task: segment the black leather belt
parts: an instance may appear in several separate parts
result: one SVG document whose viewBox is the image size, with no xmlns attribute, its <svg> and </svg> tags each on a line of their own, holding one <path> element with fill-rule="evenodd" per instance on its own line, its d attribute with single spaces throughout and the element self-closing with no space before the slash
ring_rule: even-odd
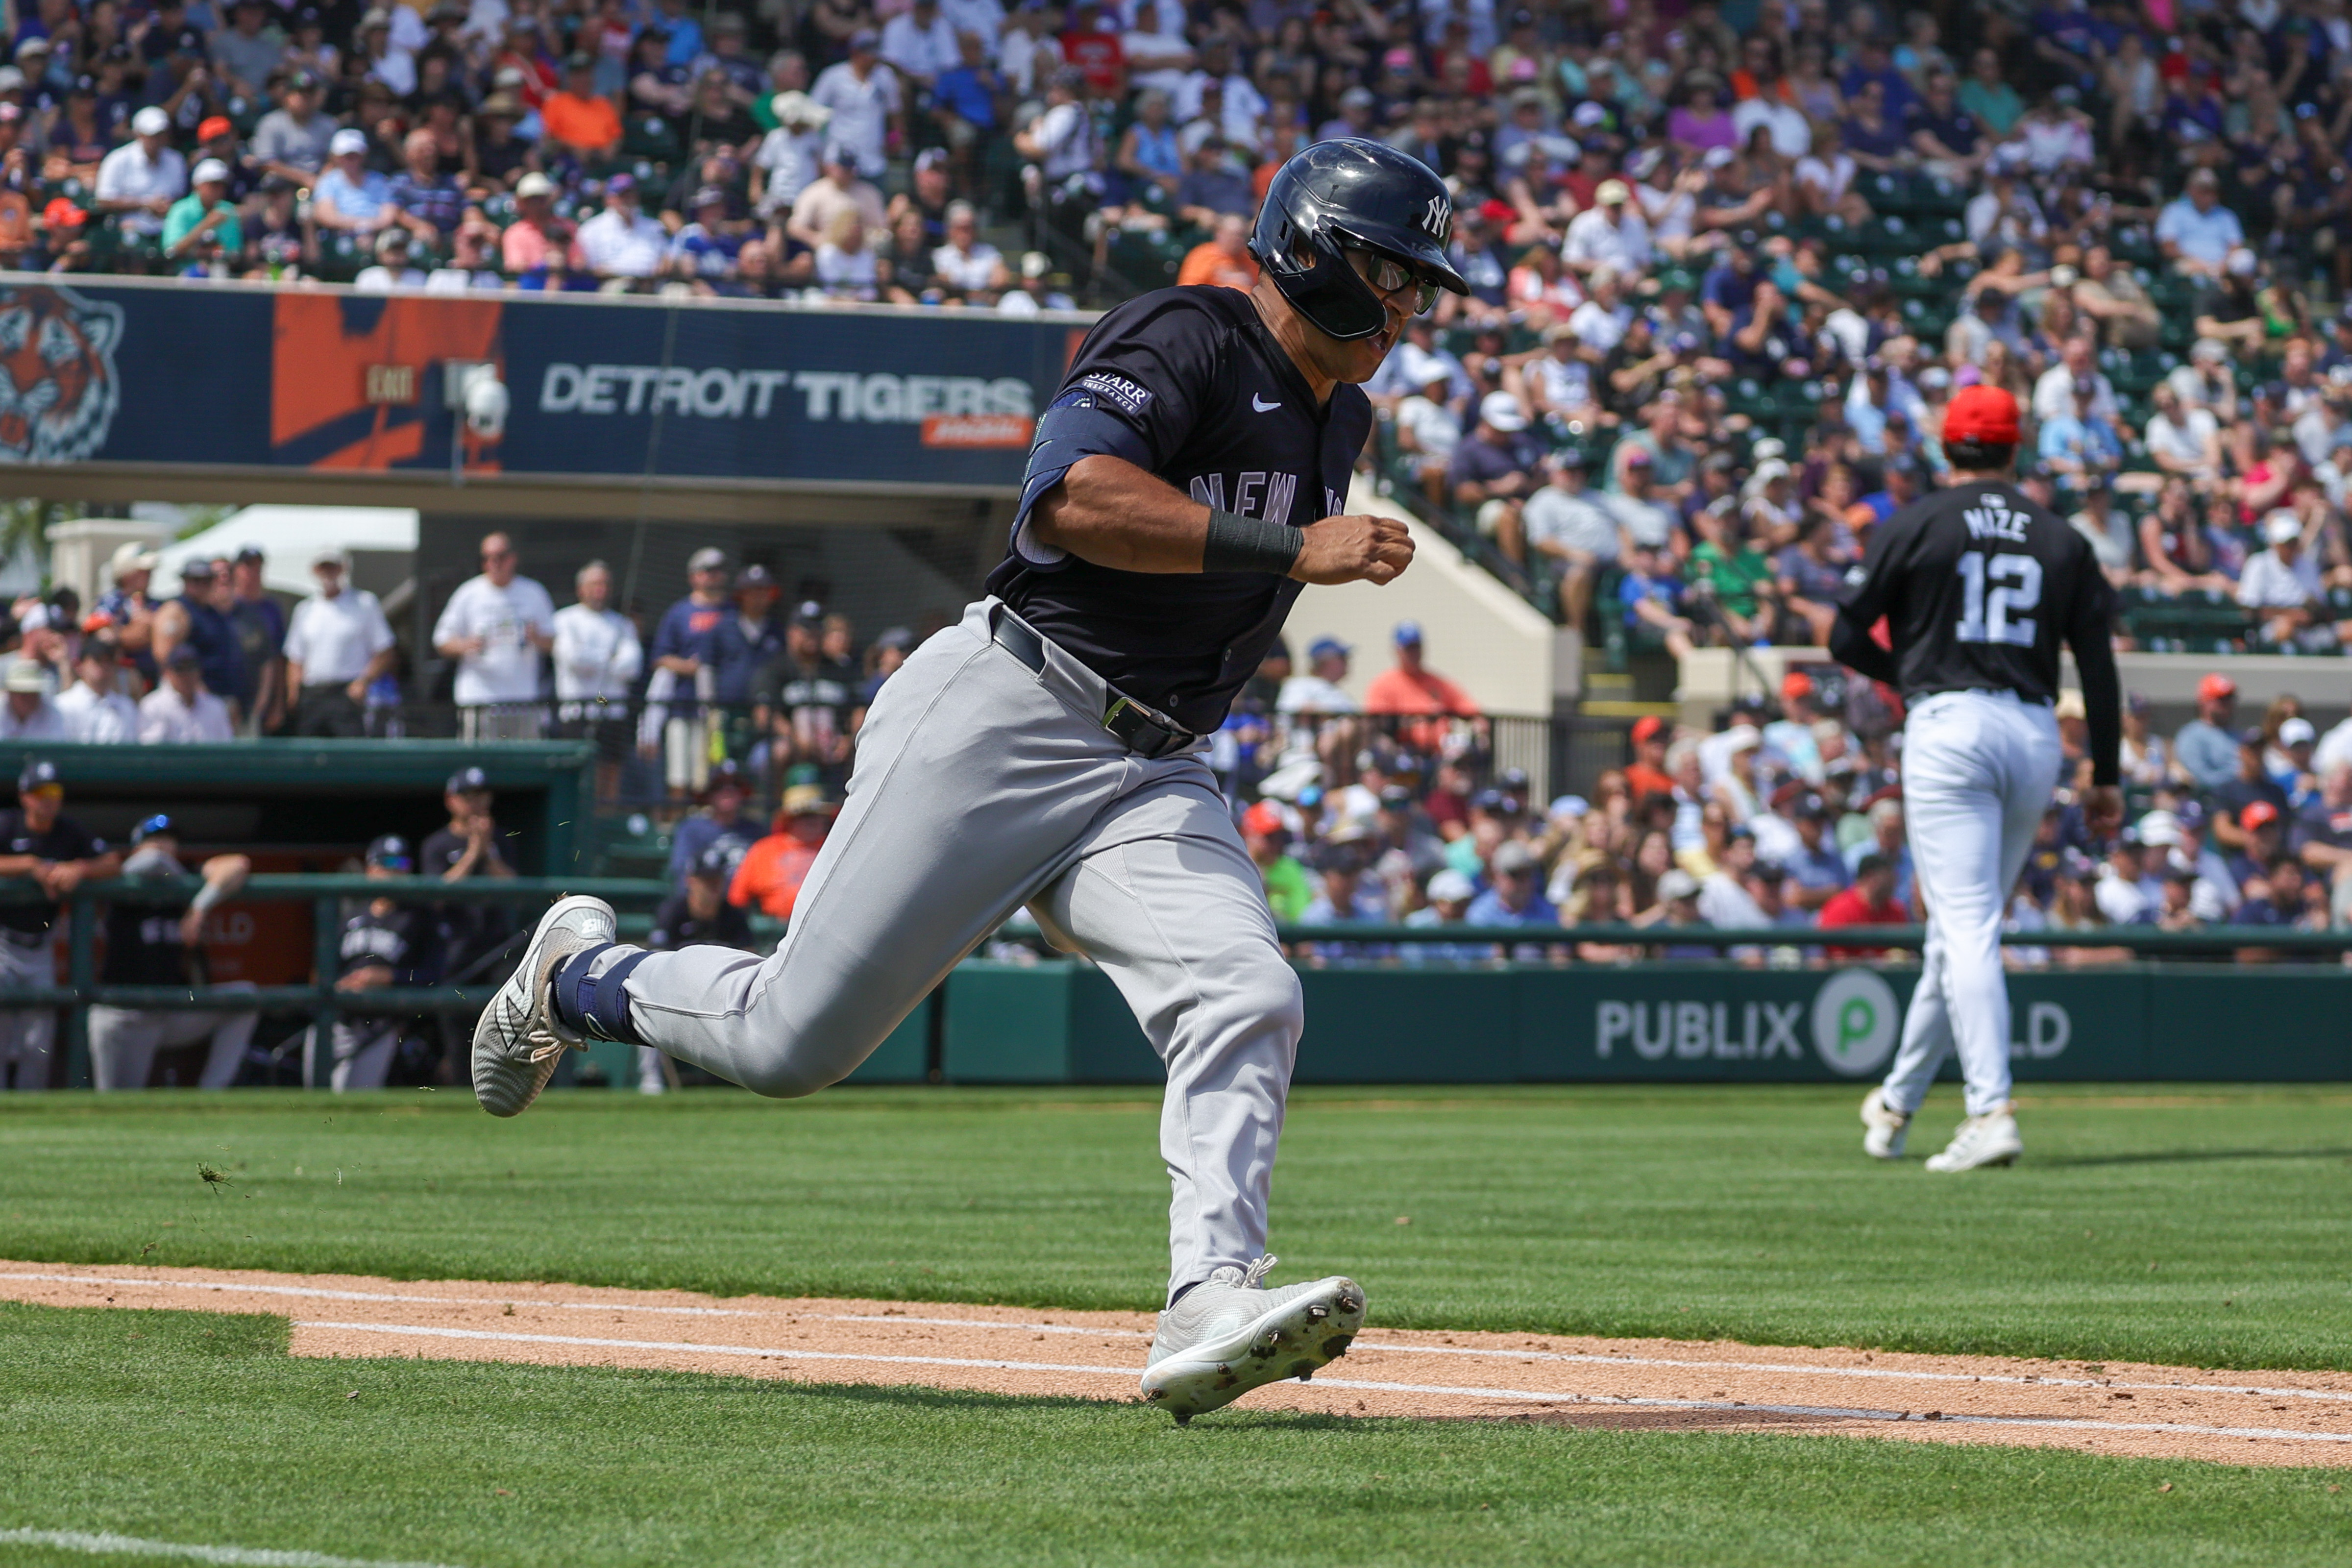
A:
<svg viewBox="0 0 2352 1568">
<path fill-rule="evenodd" d="M 1138 754 L 1153 760 L 1184 750 L 1198 742 L 1199 737 L 1163 720 L 1133 700 L 1108 688 L 1108 699 L 1102 719 L 1103 727 Z M 1045 638 L 1014 614 L 1000 606 L 993 617 L 992 638 L 1036 674 L 1043 675 L 1046 669 Z"/>
</svg>

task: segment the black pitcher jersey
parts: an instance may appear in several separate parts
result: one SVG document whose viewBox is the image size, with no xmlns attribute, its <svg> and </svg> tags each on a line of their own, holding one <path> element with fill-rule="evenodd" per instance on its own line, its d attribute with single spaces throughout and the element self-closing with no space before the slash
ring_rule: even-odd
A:
<svg viewBox="0 0 2352 1568">
<path fill-rule="evenodd" d="M 1847 619 L 1865 628 L 1885 616 L 1906 699 L 1959 689 L 2007 689 L 2034 702 L 2053 702 L 2061 688 L 2061 641 L 2074 647 L 2079 661 L 2094 642 L 2102 654 L 2107 650 L 2113 595 L 2084 535 L 2003 481 L 1958 484 L 1914 500 L 1876 528 L 1869 539 L 1864 562 L 1849 570 L 1843 609 Z"/>
<path fill-rule="evenodd" d="M 1343 510 L 1350 474 L 1370 430 L 1371 408 L 1360 388 L 1341 384 L 1320 409 L 1288 354 L 1266 331 L 1247 295 L 1214 286 L 1164 289 L 1142 296 L 1105 314 L 1084 340 L 1054 405 L 1078 399 L 1137 432 L 1150 472 L 1213 509 L 1302 526 Z M 1214 731 L 1276 637 L 1302 584 L 1265 573 L 1150 574 L 1128 572 L 1045 552 L 1027 539 L 1024 523 L 986 585 L 1023 617 L 1125 694 L 1199 733 Z M 1033 447 L 1032 470 L 1052 455 Z"/>
<path fill-rule="evenodd" d="M 47 831 L 37 833 L 29 828 L 19 808 L 0 809 L 0 852 L 10 856 L 29 855 L 47 861 L 64 862 L 98 858 L 107 854 L 106 845 L 71 818 L 59 815 Z M 48 931 L 60 911 L 58 903 L 28 903 L 0 905 L 0 926 L 32 936 Z"/>
</svg>

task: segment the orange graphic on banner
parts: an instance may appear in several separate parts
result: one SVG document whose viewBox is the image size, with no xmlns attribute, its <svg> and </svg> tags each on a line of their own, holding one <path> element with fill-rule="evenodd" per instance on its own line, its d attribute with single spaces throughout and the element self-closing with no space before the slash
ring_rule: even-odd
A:
<svg viewBox="0 0 2352 1568">
<path fill-rule="evenodd" d="M 403 404 L 382 398 L 388 370 L 413 367 L 419 388 L 427 384 L 425 372 L 448 361 L 496 361 L 502 306 L 495 300 L 394 298 L 375 300 L 286 292 L 276 297 L 274 325 L 271 435 L 272 450 L 312 468 L 371 470 L 415 466 L 423 456 L 428 414 L 446 418 L 436 395 L 427 402 Z M 470 472 L 496 472 L 495 445 L 465 435 L 465 468 Z"/>
<path fill-rule="evenodd" d="M 1034 422 L 1024 415 L 933 415 L 923 418 L 920 439 L 926 447 L 976 448 L 1026 448 L 1034 436 Z"/>
</svg>

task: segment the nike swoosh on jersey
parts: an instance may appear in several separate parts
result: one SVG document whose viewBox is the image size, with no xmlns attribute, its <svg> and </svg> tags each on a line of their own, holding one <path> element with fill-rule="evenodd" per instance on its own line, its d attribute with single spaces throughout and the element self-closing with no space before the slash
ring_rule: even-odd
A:
<svg viewBox="0 0 2352 1568">
<path fill-rule="evenodd" d="M 1252 406 L 1255 412 L 1263 413 L 1279 409 L 1283 405 L 1278 402 L 1269 403 L 1262 400 L 1262 395 L 1253 393 Z"/>
</svg>

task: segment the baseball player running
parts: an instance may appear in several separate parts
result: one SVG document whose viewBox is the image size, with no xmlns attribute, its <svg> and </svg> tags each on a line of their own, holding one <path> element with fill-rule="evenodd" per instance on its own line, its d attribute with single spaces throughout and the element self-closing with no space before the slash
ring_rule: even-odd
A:
<svg viewBox="0 0 2352 1568">
<path fill-rule="evenodd" d="M 179 859 L 179 829 L 170 816 L 158 814 L 141 822 L 131 831 L 132 852 L 121 868 L 123 879 L 148 884 L 171 903 L 112 900 L 107 912 L 107 945 L 101 984 L 210 988 L 200 936 L 206 914 L 242 889 L 251 870 L 247 857 L 232 854 L 210 857 L 193 877 Z M 145 1088 L 158 1049 L 210 1041 L 198 1087 L 217 1090 L 234 1085 L 260 1016 L 258 1011 L 124 1007 L 93 1004 L 87 1016 L 93 1086 L 100 1092 Z M 250 993 L 257 988 L 249 981 L 224 982 L 221 991 Z"/>
<path fill-rule="evenodd" d="M 1831 632 L 1830 651 L 1852 668 L 1900 688 L 1907 705 L 1902 770 L 1907 831 L 1928 925 L 1923 966 L 1890 1075 L 1863 1103 L 1866 1152 L 1884 1160 L 1901 1156 L 1907 1127 L 1947 1053 L 1957 1048 L 1966 1083 L 1966 1118 L 1948 1146 L 1926 1163 L 1931 1172 L 1958 1172 L 2013 1162 L 2022 1150 L 2010 1098 L 2011 1012 L 1999 942 L 2005 904 L 2060 774 L 2062 752 L 2054 716 L 2062 639 L 2074 650 L 2086 708 L 2095 784 L 2084 811 L 2093 833 L 2105 835 L 2119 822 L 2119 687 L 2110 643 L 2111 592 L 2084 536 L 2007 482 L 2020 435 L 2017 404 L 2007 391 L 1977 385 L 1948 404 L 1941 440 L 1953 469 L 1948 487 L 1902 508 L 1873 532 Z M 1884 616 L 1892 637 L 1891 653 L 1874 640 L 1870 628 Z"/>
<path fill-rule="evenodd" d="M 788 938 L 766 961 L 714 945 L 657 954 L 615 943 L 612 910 L 585 897 L 555 904 L 476 1030 L 473 1080 L 486 1110 L 513 1116 L 532 1101 L 564 1048 L 594 1038 L 642 1043 L 768 1096 L 808 1095 L 848 1075 L 934 984 L 1013 910 L 1025 905 L 1057 945 L 1092 957 L 1119 987 L 1169 1072 L 1160 1144 L 1172 1185 L 1170 1288 L 1141 1389 L 1181 1420 L 1342 1354 L 1364 1317 L 1364 1292 L 1344 1276 L 1268 1289 L 1267 1193 L 1303 1011 L 1297 979 L 1280 953 L 1261 884 L 1206 762 L 1207 742 L 1275 639 L 1302 584 L 1391 581 L 1413 554 L 1402 523 L 1338 514 L 1371 418 L 1361 384 L 1440 289 L 1467 290 L 1446 259 L 1452 202 L 1439 178 L 1412 158 L 1379 143 L 1342 140 L 1310 146 L 1276 172 L 1250 243 L 1265 270 L 1253 291 L 1185 287 L 1142 295 L 1098 321 L 1038 424 L 1008 553 L 961 624 L 931 637 L 882 689 L 859 735 L 845 804 L 800 894 Z"/>
</svg>

